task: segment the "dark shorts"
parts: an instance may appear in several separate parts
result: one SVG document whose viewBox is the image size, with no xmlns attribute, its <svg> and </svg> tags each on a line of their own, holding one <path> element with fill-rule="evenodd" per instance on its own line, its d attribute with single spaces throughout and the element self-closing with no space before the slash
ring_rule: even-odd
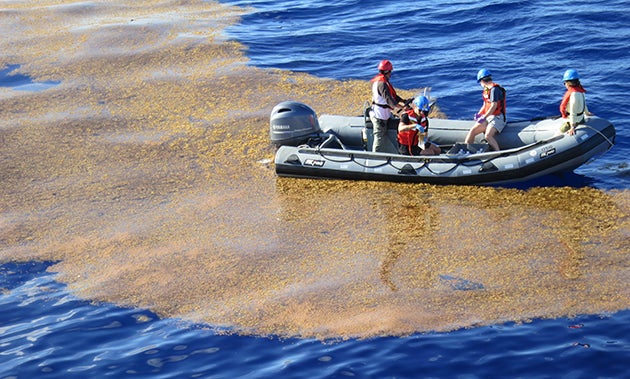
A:
<svg viewBox="0 0 630 379">
<path fill-rule="evenodd" d="M 399 154 L 404 155 L 411 155 L 415 156 L 420 155 L 421 151 L 422 151 L 420 147 L 416 145 L 409 146 L 400 144 L 398 147 L 398 150 Z M 410 152 L 411 149 L 411 154 Z"/>
</svg>

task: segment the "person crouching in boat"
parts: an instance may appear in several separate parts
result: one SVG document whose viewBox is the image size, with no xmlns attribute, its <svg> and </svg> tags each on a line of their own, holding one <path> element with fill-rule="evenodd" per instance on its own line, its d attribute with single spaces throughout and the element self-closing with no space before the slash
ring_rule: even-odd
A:
<svg viewBox="0 0 630 379">
<path fill-rule="evenodd" d="M 396 153 L 396 149 L 393 142 L 387 137 L 388 121 L 392 115 L 392 109 L 398 113 L 403 107 L 399 104 L 405 101 L 396 92 L 389 80 L 393 69 L 392 63 L 388 60 L 382 60 L 377 67 L 379 73 L 371 80 L 372 84 L 372 105 L 369 113 L 373 126 L 373 135 L 374 137 L 372 151 L 377 152 Z"/>
<path fill-rule="evenodd" d="M 560 107 L 560 111 L 564 122 L 560 129 L 560 133 L 566 133 L 569 135 L 574 135 L 577 125 L 585 123 L 585 115 L 591 116 L 592 115 L 588 110 L 585 99 L 585 90 L 580 82 L 579 73 L 573 69 L 567 69 L 563 76 L 563 81 L 567 90 L 564 95 Z"/>
<path fill-rule="evenodd" d="M 436 145 L 428 141 L 427 136 L 429 124 L 428 118 L 429 108 L 429 99 L 425 96 L 421 96 L 413 100 L 411 108 L 407 110 L 400 116 L 400 120 L 397 137 L 399 144 L 398 150 L 401 155 L 437 155 L 441 153 L 441 149 Z"/>
<path fill-rule="evenodd" d="M 500 148 L 495 138 L 504 128 L 506 124 L 506 96 L 505 89 L 493 81 L 490 71 L 484 68 L 480 70 L 477 75 L 477 81 L 482 86 L 483 90 L 482 95 L 483 99 L 483 103 L 478 113 L 474 116 L 475 123 L 466 136 L 465 143 L 470 144 L 474 142 L 476 135 L 483 133 L 492 150 L 498 151 Z"/>
</svg>

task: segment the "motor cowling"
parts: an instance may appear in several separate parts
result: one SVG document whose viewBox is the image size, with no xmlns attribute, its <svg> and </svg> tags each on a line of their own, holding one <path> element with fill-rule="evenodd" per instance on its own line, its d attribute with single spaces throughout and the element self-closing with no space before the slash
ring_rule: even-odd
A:
<svg viewBox="0 0 630 379">
<path fill-rule="evenodd" d="M 308 106 L 302 103 L 291 101 L 287 101 L 278 104 L 273 108 L 270 118 L 270 140 L 277 146 L 286 145 L 297 146 L 304 143 L 309 139 L 318 136 L 321 132 L 315 111 Z"/>
</svg>

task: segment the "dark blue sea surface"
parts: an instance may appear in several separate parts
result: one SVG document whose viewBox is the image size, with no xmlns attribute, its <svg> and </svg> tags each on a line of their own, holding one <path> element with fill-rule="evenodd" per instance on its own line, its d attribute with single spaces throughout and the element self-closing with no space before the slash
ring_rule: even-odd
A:
<svg viewBox="0 0 630 379">
<path fill-rule="evenodd" d="M 0 378 L 256 378 L 491 378 L 596 378 L 621 378 L 627 375 L 627 360 L 630 350 L 630 310 L 610 315 L 593 315 L 567 319 L 536 321 L 526 324 L 495 325 L 443 333 L 420 334 L 402 338 L 386 337 L 367 340 L 327 341 L 247 337 L 221 334 L 207 326 L 160 318 L 148 310 L 118 307 L 108 304 L 93 304 L 76 298 L 46 270 L 50 263 L 26 263 L 0 265 L 0 287 L 4 292 L 0 299 Z"/>
<path fill-rule="evenodd" d="M 581 315 L 577 317 L 480 327 L 450 332 L 363 340 L 329 341 L 224 335 L 210 325 L 199 325 L 171 319 L 163 319 L 146 310 L 91 303 L 76 298 L 46 270 L 50 262 L 0 265 L 0 379 L 7 378 L 349 378 L 629 378 L 627 361 L 630 356 L 630 310 L 604 315 Z M 565 177 L 571 185 L 588 185 L 605 190 L 630 188 L 630 168 L 628 164 L 630 107 L 626 94 L 630 92 L 630 59 L 626 42 L 630 40 L 630 5 L 623 1 L 476 1 L 392 2 L 370 1 L 224 1 L 228 4 L 253 8 L 241 23 L 230 28 L 226 34 L 246 45 L 251 65 L 306 72 L 325 78 L 370 80 L 380 59 L 391 59 L 395 68 L 392 81 L 397 88 L 412 89 L 430 86 L 442 110 L 451 118 L 465 119 L 473 116 L 481 101 L 475 74 L 483 66 L 493 71 L 495 79 L 508 89 L 508 117 L 513 120 L 558 114 L 558 106 L 564 90 L 561 79 L 565 68 L 576 68 L 581 74 L 591 112 L 612 121 L 617 129 L 617 144 L 611 151 Z M 8 71 L 2 73 L 2 85 L 17 87 L 31 83 L 29 77 L 15 77 Z M 461 291 L 476 283 L 463 283 Z"/>
<path fill-rule="evenodd" d="M 9 65 L 0 71 L 0 87 L 10 87 L 15 90 L 26 91 L 41 91 L 56 86 L 60 82 L 52 81 L 34 82 L 30 77 L 16 72 L 20 65 Z"/>
</svg>

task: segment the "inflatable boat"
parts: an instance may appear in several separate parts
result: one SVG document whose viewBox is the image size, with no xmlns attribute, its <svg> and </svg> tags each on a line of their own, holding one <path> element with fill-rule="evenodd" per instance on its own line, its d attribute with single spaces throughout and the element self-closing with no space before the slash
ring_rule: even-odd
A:
<svg viewBox="0 0 630 379">
<path fill-rule="evenodd" d="M 274 106 L 270 118 L 270 140 L 278 147 L 275 157 L 275 169 L 278 176 L 313 178 L 325 178 L 463 185 L 489 185 L 528 181 L 544 175 L 570 171 L 606 152 L 613 146 L 616 134 L 614 126 L 607 120 L 594 116 L 587 117 L 585 123 L 577 126 L 575 135 L 558 134 L 563 120 L 558 117 L 543 118 L 524 121 L 508 122 L 503 131 L 496 138 L 502 150 L 493 152 L 479 135 L 473 144 L 463 144 L 468 130 L 473 126 L 473 121 L 429 118 L 428 140 L 440 146 L 442 154 L 429 156 L 412 156 L 375 152 L 371 151 L 373 139 L 372 124 L 366 111 L 358 116 L 324 115 L 318 117 L 312 108 L 303 103 L 288 101 Z M 396 146 L 398 118 L 392 117 L 388 126 L 388 136 Z"/>
</svg>

